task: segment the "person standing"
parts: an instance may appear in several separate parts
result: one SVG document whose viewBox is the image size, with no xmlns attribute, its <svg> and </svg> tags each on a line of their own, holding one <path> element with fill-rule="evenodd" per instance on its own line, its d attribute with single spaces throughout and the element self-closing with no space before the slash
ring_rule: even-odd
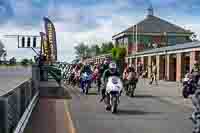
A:
<svg viewBox="0 0 200 133">
<path fill-rule="evenodd" d="M 157 76 L 157 67 L 154 62 L 153 64 L 152 62 L 151 69 L 151 80 L 149 84 L 151 84 L 153 83 L 154 80 L 157 86 L 158 85 Z"/>
</svg>

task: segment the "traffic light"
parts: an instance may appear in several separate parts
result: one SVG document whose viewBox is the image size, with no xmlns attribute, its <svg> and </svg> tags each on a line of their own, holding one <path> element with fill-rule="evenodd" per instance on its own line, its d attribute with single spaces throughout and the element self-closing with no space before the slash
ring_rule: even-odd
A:
<svg viewBox="0 0 200 133">
<path fill-rule="evenodd" d="M 37 38 L 35 36 L 33 39 L 33 48 L 36 48 L 37 40 Z"/>
<path fill-rule="evenodd" d="M 22 47 L 25 47 L 25 37 L 22 37 Z"/>
<path fill-rule="evenodd" d="M 32 38 L 28 37 L 27 42 L 27 47 L 30 47 L 31 43 L 30 45 L 31 39 Z"/>
</svg>

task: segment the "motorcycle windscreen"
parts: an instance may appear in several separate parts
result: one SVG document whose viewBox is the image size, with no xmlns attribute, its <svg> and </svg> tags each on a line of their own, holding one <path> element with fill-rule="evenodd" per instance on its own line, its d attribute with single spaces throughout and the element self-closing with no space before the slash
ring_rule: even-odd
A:
<svg viewBox="0 0 200 133">
<path fill-rule="evenodd" d="M 112 77 L 108 79 L 108 84 L 107 82 L 106 90 L 107 92 L 114 91 L 118 91 L 118 92 L 122 90 L 122 84 L 119 78 L 117 77 Z"/>
</svg>

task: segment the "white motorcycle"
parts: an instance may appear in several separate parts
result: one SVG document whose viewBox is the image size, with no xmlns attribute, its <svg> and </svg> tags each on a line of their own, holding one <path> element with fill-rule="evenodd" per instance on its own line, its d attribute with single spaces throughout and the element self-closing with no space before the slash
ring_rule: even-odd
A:
<svg viewBox="0 0 200 133">
<path fill-rule="evenodd" d="M 111 109 L 112 113 L 116 113 L 117 111 L 118 105 L 120 101 L 119 97 L 120 97 L 122 92 L 123 86 L 122 82 L 120 78 L 115 76 L 111 76 L 113 77 L 109 77 L 108 80 L 106 88 L 106 97 L 108 98 L 104 99 L 107 101 L 105 101 L 107 105 L 107 109 L 109 107 Z"/>
</svg>

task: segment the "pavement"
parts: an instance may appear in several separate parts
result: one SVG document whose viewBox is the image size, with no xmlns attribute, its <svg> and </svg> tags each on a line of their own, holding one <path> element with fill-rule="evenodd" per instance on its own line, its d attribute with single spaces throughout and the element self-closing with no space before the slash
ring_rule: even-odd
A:
<svg viewBox="0 0 200 133">
<path fill-rule="evenodd" d="M 187 108 L 193 108 L 192 103 L 190 98 L 186 99 L 183 98 L 182 93 L 182 83 L 178 82 L 174 82 L 162 81 L 158 81 L 158 86 L 154 84 L 153 85 L 149 85 L 149 80 L 143 79 L 141 79 L 141 80 L 138 87 L 139 89 L 142 88 L 144 89 L 146 93 L 151 94 L 155 96 L 160 97 L 160 99 L 167 101 L 174 104 L 183 106 Z"/>
<path fill-rule="evenodd" d="M 188 119 L 192 111 L 192 107 L 190 101 L 190 99 L 184 100 L 181 94 L 181 84 L 171 82 L 167 82 L 159 81 L 159 85 L 149 85 L 148 81 L 140 80 L 137 86 L 136 92 L 136 96 L 133 98 L 128 97 L 123 94 L 120 98 L 119 110 L 117 114 L 113 114 L 110 112 L 105 111 L 105 106 L 103 103 L 99 103 L 100 97 L 96 92 L 95 87 L 92 87 L 87 96 L 86 96 L 81 93 L 79 88 L 65 85 L 65 91 L 69 96 L 60 98 L 50 95 L 46 96 L 42 95 L 39 102 L 34 111 L 24 133 L 103 133 L 101 132 L 110 133 L 187 133 L 191 132 L 193 127 L 192 122 Z M 43 83 L 46 89 L 49 84 L 52 88 L 52 83 Z M 54 93 L 59 95 L 61 93 Z M 49 92 L 52 93 L 56 90 Z"/>
<path fill-rule="evenodd" d="M 61 86 L 61 87 L 55 82 L 57 81 L 50 81 L 48 82 L 40 82 L 40 88 L 39 101 L 34 109 L 32 114 L 26 127 L 24 133 L 74 133 L 72 123 L 71 116 L 68 109 L 68 103 L 67 99 L 71 99 L 71 97 L 69 93 Z"/>
</svg>

